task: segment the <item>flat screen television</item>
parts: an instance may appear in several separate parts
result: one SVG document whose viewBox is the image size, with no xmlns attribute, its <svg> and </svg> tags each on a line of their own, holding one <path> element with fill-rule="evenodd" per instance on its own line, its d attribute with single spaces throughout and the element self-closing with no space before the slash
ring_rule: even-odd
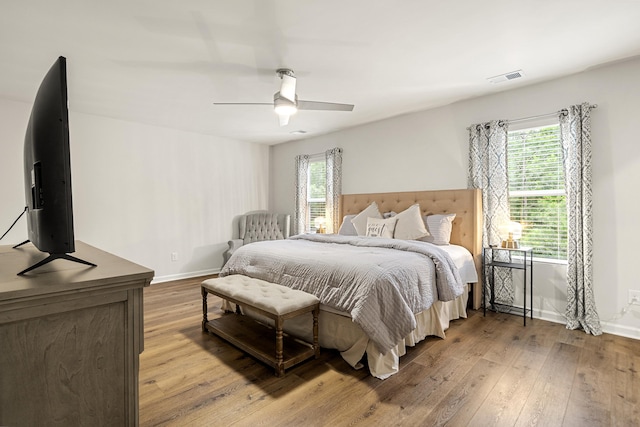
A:
<svg viewBox="0 0 640 427">
<path fill-rule="evenodd" d="M 19 273 L 21 275 L 59 258 L 94 266 L 96 265 L 67 254 L 75 252 L 73 219 L 69 135 L 66 60 L 62 55 L 55 62 L 43 79 L 34 101 L 24 140 L 24 185 L 26 204 L 28 240 L 15 246 L 16 248 L 30 242 L 40 251 L 49 253 L 48 257 Z"/>
</svg>

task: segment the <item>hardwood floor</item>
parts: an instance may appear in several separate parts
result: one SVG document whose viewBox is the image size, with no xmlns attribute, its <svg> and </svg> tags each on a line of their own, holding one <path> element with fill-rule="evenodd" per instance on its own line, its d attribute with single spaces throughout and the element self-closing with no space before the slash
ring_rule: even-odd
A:
<svg viewBox="0 0 640 427">
<path fill-rule="evenodd" d="M 471 426 L 640 426 L 640 341 L 606 334 L 595 338 L 580 331 L 569 331 L 562 325 L 535 319 L 524 328 L 521 317 L 492 313 L 483 318 L 481 311 L 469 311 L 469 319 L 452 322 L 446 339 L 430 338 L 410 349 L 401 360 L 401 372 L 384 381 L 371 377 L 366 369 L 354 370 L 334 351 L 323 349 L 320 359 L 308 361 L 287 371 L 284 378 L 276 378 L 272 369 L 260 363 L 218 338 L 201 332 L 202 309 L 200 291 L 201 278 L 153 285 L 145 290 L 145 349 L 141 356 L 140 381 L 140 425 L 145 426 L 333 426 L 376 425 L 429 426 L 436 425 Z M 221 315 L 220 310 L 211 308 L 215 299 L 210 297 L 209 318 Z"/>
</svg>

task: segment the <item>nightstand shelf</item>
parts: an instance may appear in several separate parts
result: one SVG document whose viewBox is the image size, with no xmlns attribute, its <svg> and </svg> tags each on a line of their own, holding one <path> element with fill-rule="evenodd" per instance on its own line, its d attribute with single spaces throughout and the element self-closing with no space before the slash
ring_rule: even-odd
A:
<svg viewBox="0 0 640 427">
<path fill-rule="evenodd" d="M 509 314 L 521 316 L 525 316 L 531 312 L 531 310 L 520 307 L 505 304 L 497 303 L 493 303 L 493 309 L 489 309 L 496 312 Z M 526 319 L 525 321 L 525 327 L 526 325 Z"/>
<path fill-rule="evenodd" d="M 524 327 L 526 325 L 527 313 L 533 320 L 533 311 L 532 307 L 533 297 L 533 249 L 529 247 L 523 247 L 515 249 L 511 248 L 491 247 L 484 247 L 482 257 L 482 303 L 484 316 L 487 309 L 498 312 L 523 316 Z M 514 270 L 523 270 L 523 294 L 524 298 L 523 307 L 519 307 L 501 303 L 495 301 L 495 268 L 506 268 Z M 511 261 L 505 261 L 496 259 L 496 255 L 501 254 L 508 254 Z M 486 291 L 489 291 L 489 303 L 490 307 L 487 307 Z M 529 306 L 527 309 L 527 298 L 529 301 Z M 529 299 L 527 294 L 527 290 L 529 293 Z"/>
</svg>

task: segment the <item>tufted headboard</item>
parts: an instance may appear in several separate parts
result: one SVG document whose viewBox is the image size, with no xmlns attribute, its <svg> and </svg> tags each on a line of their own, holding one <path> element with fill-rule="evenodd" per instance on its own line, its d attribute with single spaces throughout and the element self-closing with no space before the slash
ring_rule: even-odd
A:
<svg viewBox="0 0 640 427">
<path fill-rule="evenodd" d="M 239 238 L 243 240 L 244 244 L 260 241 L 283 239 L 289 237 L 290 219 L 290 215 L 286 214 L 280 214 L 263 211 L 257 211 L 243 215 L 239 220 Z"/>
<path fill-rule="evenodd" d="M 392 211 L 401 212 L 414 204 L 419 203 L 423 215 L 432 214 L 457 213 L 452 226 L 451 243 L 467 248 L 473 255 L 479 279 L 481 276 L 482 236 L 482 202 L 481 189 L 460 189 L 458 190 L 448 190 L 355 194 L 342 194 L 341 199 L 341 218 L 350 214 L 358 214 L 375 200 L 381 213 Z M 481 299 L 481 289 L 476 283 L 473 287 L 472 305 L 474 309 L 480 308 Z"/>
</svg>

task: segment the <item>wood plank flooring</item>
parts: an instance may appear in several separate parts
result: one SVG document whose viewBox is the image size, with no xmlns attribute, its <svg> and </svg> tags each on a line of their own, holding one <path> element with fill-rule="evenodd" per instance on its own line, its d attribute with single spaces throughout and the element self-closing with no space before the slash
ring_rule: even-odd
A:
<svg viewBox="0 0 640 427">
<path fill-rule="evenodd" d="M 469 319 L 453 321 L 445 339 L 429 338 L 408 351 L 401 361 L 401 372 L 384 381 L 371 377 L 366 369 L 354 370 L 334 351 L 323 349 L 320 359 L 308 361 L 288 370 L 283 378 L 276 378 L 272 370 L 219 338 L 201 332 L 202 308 L 199 284 L 203 277 L 154 285 L 145 289 L 145 351 L 141 354 L 140 383 L 140 422 L 141 426 L 435 426 L 640 426 L 640 341 L 606 334 L 595 338 L 580 331 L 569 331 L 562 325 L 535 319 L 523 327 L 521 317 L 492 313 L 483 318 L 481 311 L 469 311 Z M 216 298 L 209 297 L 209 319 L 221 315 Z"/>
</svg>

